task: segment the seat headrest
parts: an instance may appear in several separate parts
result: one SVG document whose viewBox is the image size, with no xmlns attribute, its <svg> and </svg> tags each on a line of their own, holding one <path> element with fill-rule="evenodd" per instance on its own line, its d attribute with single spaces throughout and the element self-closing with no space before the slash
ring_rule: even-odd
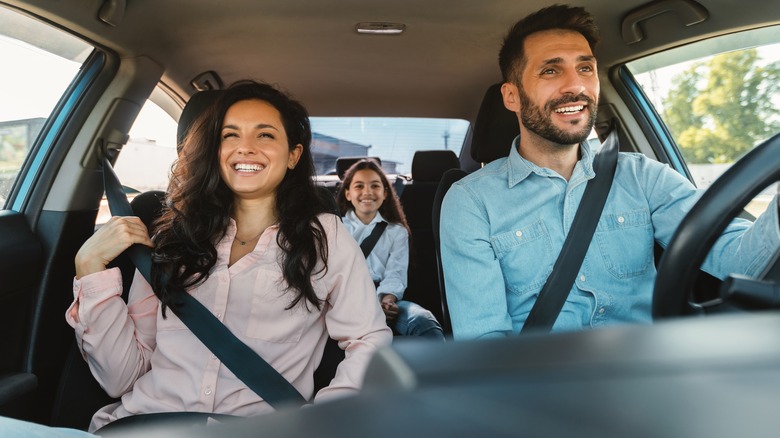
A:
<svg viewBox="0 0 780 438">
<path fill-rule="evenodd" d="M 192 95 L 185 105 L 180 116 L 177 128 L 177 146 L 180 147 L 190 128 L 193 123 L 203 112 L 207 108 L 220 96 L 221 91 L 217 90 L 204 90 L 196 93 Z"/>
<path fill-rule="evenodd" d="M 341 157 L 337 158 L 336 163 L 336 169 L 339 180 L 344 180 L 345 173 L 351 166 L 360 160 L 365 159 L 371 159 L 377 162 L 380 167 L 382 163 L 380 158 L 378 157 L 358 156 L 360 157 Z"/>
<path fill-rule="evenodd" d="M 501 92 L 501 83 L 490 86 L 486 92 L 479 110 L 474 126 L 471 144 L 471 156 L 476 162 L 487 163 L 499 158 L 508 156 L 512 142 L 519 133 L 519 124 L 516 114 L 506 109 Z"/>
<path fill-rule="evenodd" d="M 424 151 L 416 151 L 413 157 L 411 174 L 413 182 L 439 182 L 446 171 L 455 168 L 460 168 L 459 160 L 456 154 L 451 150 L 428 150 Z"/>
</svg>

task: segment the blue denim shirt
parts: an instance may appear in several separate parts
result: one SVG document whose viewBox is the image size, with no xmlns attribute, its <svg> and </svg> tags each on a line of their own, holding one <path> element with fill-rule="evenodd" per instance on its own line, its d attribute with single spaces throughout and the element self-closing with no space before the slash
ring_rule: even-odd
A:
<svg viewBox="0 0 780 438">
<path fill-rule="evenodd" d="M 443 201 L 441 219 L 441 252 L 449 310 L 456 339 L 502 336 L 520 331 L 540 291 L 551 271 L 570 228 L 588 180 L 594 177 L 593 154 L 585 142 L 581 147 L 581 156 L 569 181 L 549 169 L 537 166 L 518 155 L 516 138 L 509 156 L 492 162 L 454 184 Z M 666 247 L 678 225 L 702 192 L 674 170 L 641 154 L 620 153 L 614 181 L 596 231 L 571 291 L 552 330 L 557 331 L 592 328 L 627 322 L 650 322 L 652 295 L 656 273 L 653 258 L 654 241 Z M 702 266 L 704 270 L 722 279 L 730 273 L 758 275 L 780 244 L 777 201 L 776 196 L 767 211 L 752 226 L 750 221 L 735 218 L 719 239 Z"/>
</svg>

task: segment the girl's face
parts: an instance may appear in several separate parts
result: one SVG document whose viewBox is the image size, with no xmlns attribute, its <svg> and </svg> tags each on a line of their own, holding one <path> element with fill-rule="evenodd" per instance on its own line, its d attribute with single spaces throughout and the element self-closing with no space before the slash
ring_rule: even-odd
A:
<svg viewBox="0 0 780 438">
<path fill-rule="evenodd" d="M 377 212 L 386 198 L 387 193 L 380 177 L 375 171 L 368 169 L 356 171 L 349 187 L 345 192 L 346 200 L 351 202 L 359 219 L 365 223 L 369 223 L 375 216 Z"/>
<path fill-rule="evenodd" d="M 286 134 L 280 113 L 276 108 L 262 100 L 243 100 L 232 105 L 225 114 L 222 127 L 219 157 L 221 177 L 237 198 L 250 199 L 273 197 L 288 169 L 294 168 L 302 154 L 302 145 L 297 145 L 290 151 Z"/>
</svg>

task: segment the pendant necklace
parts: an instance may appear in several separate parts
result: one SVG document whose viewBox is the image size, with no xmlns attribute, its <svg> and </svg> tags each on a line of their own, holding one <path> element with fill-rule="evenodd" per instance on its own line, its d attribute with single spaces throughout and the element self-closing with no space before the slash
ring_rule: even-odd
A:
<svg viewBox="0 0 780 438">
<path fill-rule="evenodd" d="M 236 236 L 234 238 L 241 246 L 245 246 L 248 242 L 252 241 L 260 237 L 262 234 L 264 230 L 262 231 L 251 239 L 246 240 L 242 240 L 237 237 L 237 233 Z"/>
</svg>

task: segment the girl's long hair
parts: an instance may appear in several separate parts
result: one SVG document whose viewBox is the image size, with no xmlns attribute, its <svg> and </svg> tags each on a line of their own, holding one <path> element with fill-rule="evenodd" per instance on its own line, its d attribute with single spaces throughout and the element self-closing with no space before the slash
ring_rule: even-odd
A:
<svg viewBox="0 0 780 438">
<path fill-rule="evenodd" d="M 345 174 L 343 182 L 337 194 L 337 202 L 340 213 L 343 217 L 350 210 L 354 210 L 353 204 L 346 199 L 346 192 L 350 187 L 353 179 L 356 173 L 361 170 L 371 170 L 377 173 L 387 194 L 386 198 L 379 209 L 379 213 L 390 223 L 401 225 L 411 234 L 407 221 L 398 196 L 393 187 L 389 182 L 386 175 L 376 161 L 371 159 L 361 159 L 348 168 Z"/>
<path fill-rule="evenodd" d="M 240 81 L 227 88 L 208 109 L 195 120 L 182 144 L 178 160 L 173 168 L 163 213 L 155 225 L 152 282 L 153 289 L 161 301 L 163 314 L 167 306 L 178 303 L 177 295 L 206 280 L 217 261 L 216 244 L 226 235 L 234 205 L 234 195 L 221 178 L 219 160 L 222 124 L 226 113 L 233 104 L 246 100 L 258 100 L 266 102 L 279 110 L 291 152 L 298 143 L 304 147 L 295 169 L 288 169 L 276 192 L 276 205 L 279 228 L 276 241 L 282 250 L 281 269 L 289 291 L 294 292 L 289 309 L 301 302 L 313 304 L 319 310 L 322 305 L 311 284 L 311 276 L 326 272 L 328 250 L 325 231 L 317 216 L 329 210 L 316 192 L 313 180 L 314 166 L 310 149 L 312 135 L 307 111 L 302 105 L 270 85 L 252 81 Z M 319 259 L 323 261 L 322 268 L 314 272 Z"/>
</svg>

